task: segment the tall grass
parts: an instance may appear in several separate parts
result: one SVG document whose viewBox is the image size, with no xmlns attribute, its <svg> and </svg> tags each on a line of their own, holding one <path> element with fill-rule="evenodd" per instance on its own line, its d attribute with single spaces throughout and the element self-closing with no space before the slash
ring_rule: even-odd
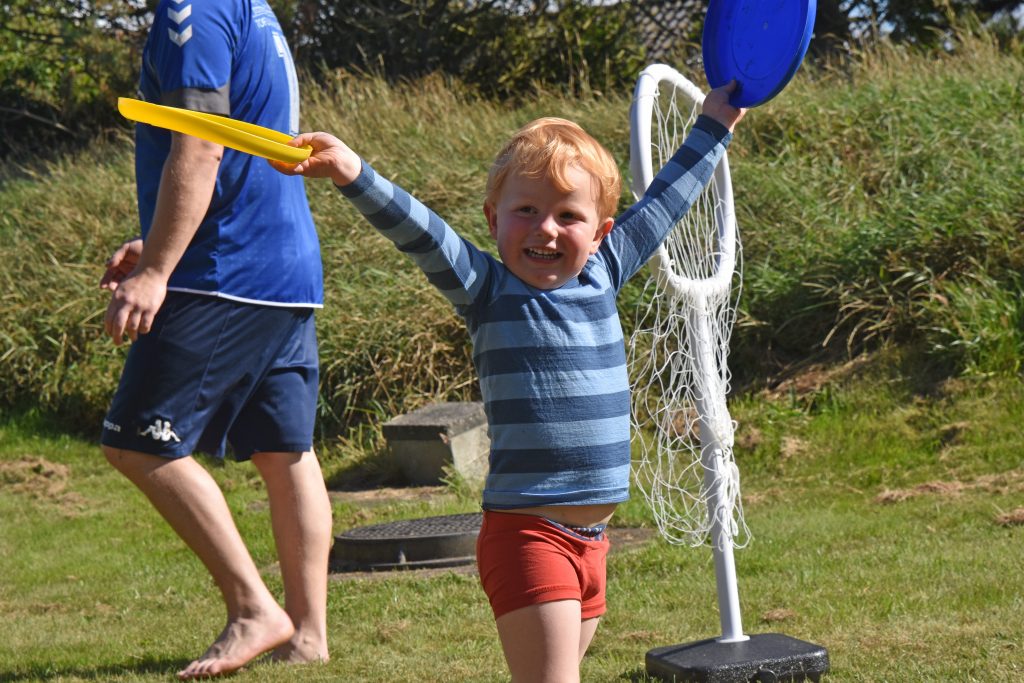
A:
<svg viewBox="0 0 1024 683">
<path fill-rule="evenodd" d="M 5 403 L 27 401 L 61 409 L 70 426 L 96 425 L 95 417 L 109 397 L 120 369 L 120 353 L 100 337 L 106 298 L 97 287 L 105 259 L 121 241 L 138 233 L 130 143 L 126 138 L 118 144 L 94 148 L 84 153 L 49 165 L 42 172 L 26 169 L 3 180 L 0 190 L 0 336 L 0 399 Z"/>
<path fill-rule="evenodd" d="M 948 362 L 957 371 L 1016 373 L 1024 350 L 1024 308 L 1019 274 L 1024 261 L 1024 110 L 1024 65 L 1019 44 L 1004 52 L 989 36 L 964 34 L 947 54 L 920 54 L 911 49 L 883 45 L 859 55 L 855 62 L 823 70 L 799 80 L 740 133 L 734 165 L 738 209 L 747 247 L 745 309 L 751 350 L 767 346 L 785 361 L 833 344 L 855 349 L 883 340 L 920 343 L 926 352 Z"/>
<path fill-rule="evenodd" d="M 892 342 L 911 346 L 948 374 L 1015 374 L 1024 350 L 1024 241 L 1024 62 L 1019 44 L 1000 48 L 988 36 L 965 33 L 945 56 L 883 46 L 836 67 L 803 71 L 781 97 L 749 113 L 730 151 L 746 267 L 741 327 L 733 337 L 733 369 L 741 384 L 764 384 L 786 365 L 825 352 L 848 353 Z M 101 317 L 108 297 L 95 287 L 105 259 L 118 242 L 137 231 L 129 135 L 31 173 L 4 172 L 0 190 L 0 401 L 7 405 L 29 402 L 58 410 L 69 426 L 93 430 L 114 388 L 123 353 L 101 337 Z M 323 371 L 320 427 L 324 436 L 345 432 L 369 417 L 390 416 L 434 399 L 464 400 L 477 394 L 466 335 L 459 318 L 404 257 L 371 229 L 325 180 L 306 185 L 323 244 L 327 301 L 318 317 Z M 480 210 L 487 167 L 501 141 L 522 123 L 541 114 L 575 118 L 606 144 L 626 170 L 629 93 L 573 99 L 544 91 L 516 106 L 497 104 L 441 77 L 392 86 L 378 79 L 339 72 L 326 81 L 305 84 L 304 127 L 337 133 L 371 163 L 429 204 L 458 230 L 484 248 L 492 247 Z M 627 326 L 640 289 L 638 277 L 621 299 Z"/>
</svg>

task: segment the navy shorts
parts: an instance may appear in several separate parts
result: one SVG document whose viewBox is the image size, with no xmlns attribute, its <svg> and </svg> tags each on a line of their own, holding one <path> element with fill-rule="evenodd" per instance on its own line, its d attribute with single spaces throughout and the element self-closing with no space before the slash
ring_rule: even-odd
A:
<svg viewBox="0 0 1024 683">
<path fill-rule="evenodd" d="M 255 452 L 303 452 L 311 450 L 318 391 L 318 352 L 313 309 L 245 304 L 215 297 L 169 291 L 149 333 L 140 336 L 130 347 L 117 391 L 104 421 L 101 441 L 104 445 L 171 458 L 185 457 L 198 450 L 223 458 L 226 442 L 231 444 L 235 460 L 248 460 Z"/>
</svg>

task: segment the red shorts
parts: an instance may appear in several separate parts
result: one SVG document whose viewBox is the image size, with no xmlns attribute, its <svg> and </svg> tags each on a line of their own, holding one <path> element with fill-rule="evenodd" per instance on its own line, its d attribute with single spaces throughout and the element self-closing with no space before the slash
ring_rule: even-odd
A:
<svg viewBox="0 0 1024 683">
<path fill-rule="evenodd" d="M 489 599 L 495 618 L 517 609 L 546 602 L 571 599 L 580 602 L 582 620 L 602 616 L 606 607 L 606 559 L 610 544 L 606 534 L 592 538 L 578 534 L 559 524 L 540 516 L 489 511 L 485 510 L 477 542 L 477 562 L 482 586 Z"/>
</svg>

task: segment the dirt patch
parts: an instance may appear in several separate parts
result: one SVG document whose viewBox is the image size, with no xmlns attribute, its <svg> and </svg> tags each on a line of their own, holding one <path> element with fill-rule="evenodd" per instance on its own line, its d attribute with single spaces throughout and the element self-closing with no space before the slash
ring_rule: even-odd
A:
<svg viewBox="0 0 1024 683">
<path fill-rule="evenodd" d="M 336 515 L 335 521 L 345 526 L 359 526 L 370 522 L 375 516 L 373 508 L 399 502 L 420 502 L 427 503 L 438 502 L 453 496 L 445 485 L 433 486 L 383 487 L 384 486 L 361 489 L 329 489 L 328 494 L 333 506 L 343 504 L 351 508 L 341 518 Z"/>
<path fill-rule="evenodd" d="M 642 546 L 657 537 L 655 529 L 641 527 L 621 528 L 612 526 L 610 530 L 612 542 L 611 553 L 614 554 L 626 550 L 630 550 Z"/>
<path fill-rule="evenodd" d="M 873 502 L 881 504 L 888 504 L 900 502 L 923 495 L 935 495 L 946 498 L 958 497 L 969 486 L 961 482 L 954 481 L 952 482 L 929 482 L 921 484 L 909 489 L 886 490 L 876 496 Z"/>
<path fill-rule="evenodd" d="M 35 457 L 23 457 L 13 461 L 0 462 L 0 479 L 9 491 L 27 494 L 34 498 L 50 498 L 58 495 L 65 490 L 70 471 L 66 465 L 51 462 L 43 458 Z"/>
<path fill-rule="evenodd" d="M 977 491 L 995 494 L 1003 494 L 1014 493 L 1024 490 L 1024 472 L 1008 472 L 1003 474 L 987 475 L 972 481 L 964 482 L 955 480 L 949 481 L 935 481 L 923 483 L 908 489 L 886 489 L 874 498 L 874 502 L 878 504 L 891 504 L 901 502 L 908 499 L 926 495 L 953 498 L 961 495 L 966 492 L 973 492 Z"/>
<path fill-rule="evenodd" d="M 764 623 L 775 623 L 790 620 L 796 617 L 797 615 L 794 611 L 786 608 L 777 608 L 768 611 L 761 615 L 761 621 Z"/>
<path fill-rule="evenodd" d="M 787 436 L 782 439 L 780 447 L 780 457 L 782 461 L 786 461 L 794 457 L 804 456 L 809 450 L 807 442 L 797 437 Z"/>
<path fill-rule="evenodd" d="M 1017 526 L 1024 525 L 1024 508 L 1018 508 L 1010 512 L 997 515 L 995 519 L 996 523 L 1002 526 Z"/>
<path fill-rule="evenodd" d="M 657 640 L 663 637 L 662 632 L 651 630 L 639 630 L 635 631 L 629 631 L 624 633 L 620 633 L 617 637 L 623 640 L 632 642 L 647 643 Z"/>
<path fill-rule="evenodd" d="M 744 505 L 754 505 L 782 499 L 788 496 L 794 496 L 794 489 L 785 489 L 778 487 L 771 487 L 762 490 L 748 491 L 743 491 L 742 496 L 742 501 Z"/>
<path fill-rule="evenodd" d="M 971 425 L 968 421 L 960 421 L 940 426 L 939 433 L 940 446 L 945 447 L 955 445 L 961 441 L 963 434 L 969 430 Z"/>
<path fill-rule="evenodd" d="M 49 461 L 42 457 L 24 456 L 15 460 L 0 462 L 0 484 L 9 492 L 26 496 L 34 500 L 43 501 L 57 505 L 62 513 L 67 516 L 75 516 L 84 510 L 84 499 L 78 494 L 67 490 L 71 469 L 66 465 Z"/>
<path fill-rule="evenodd" d="M 763 432 L 755 426 L 749 425 L 739 425 L 734 436 L 736 448 L 742 452 L 754 452 L 764 441 Z"/>
<path fill-rule="evenodd" d="M 800 397 L 816 393 L 824 387 L 855 375 L 857 371 L 868 363 L 868 356 L 863 355 L 841 364 L 815 363 L 803 363 L 793 365 L 773 381 L 770 387 L 761 392 L 764 397 L 775 399 L 788 397 L 794 395 Z"/>
</svg>

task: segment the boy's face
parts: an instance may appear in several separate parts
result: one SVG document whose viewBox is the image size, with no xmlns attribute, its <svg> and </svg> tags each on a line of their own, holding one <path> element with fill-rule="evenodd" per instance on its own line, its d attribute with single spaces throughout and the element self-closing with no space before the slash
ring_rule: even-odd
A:
<svg viewBox="0 0 1024 683">
<path fill-rule="evenodd" d="M 529 285 L 541 289 L 556 289 L 580 273 L 588 258 L 596 252 L 602 240 L 612 228 L 613 218 L 598 216 L 596 184 L 590 174 L 574 166 L 567 169 L 567 177 L 573 188 L 569 193 L 560 192 L 549 178 L 531 178 L 511 172 L 505 180 L 496 205 L 485 205 L 484 211 L 503 263 L 514 274 Z"/>
</svg>

